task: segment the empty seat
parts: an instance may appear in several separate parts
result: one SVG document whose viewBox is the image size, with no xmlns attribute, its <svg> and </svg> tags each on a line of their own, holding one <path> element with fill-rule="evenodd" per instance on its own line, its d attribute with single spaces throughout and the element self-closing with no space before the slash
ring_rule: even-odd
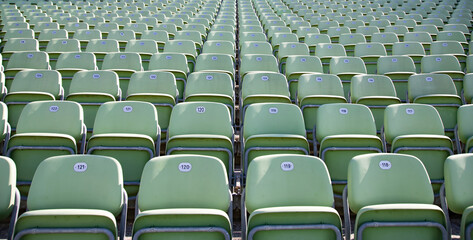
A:
<svg viewBox="0 0 473 240">
<path fill-rule="evenodd" d="M 314 33 L 309 33 L 305 38 L 304 43 L 306 43 L 308 45 L 311 55 L 314 55 L 315 53 L 315 48 L 317 44 L 322 43 L 331 43 L 330 37 L 326 34 Z"/>
<path fill-rule="evenodd" d="M 428 104 L 434 106 L 440 114 L 445 130 L 448 136 L 453 137 L 454 128 L 457 124 L 457 109 L 462 105 L 462 101 L 456 90 L 455 86 L 451 77 L 445 74 L 418 74 L 414 75 L 411 75 L 408 80 L 408 96 L 409 102 Z"/>
<path fill-rule="evenodd" d="M 298 84 L 298 80 L 301 75 L 311 73 L 323 73 L 322 63 L 318 57 L 315 56 L 293 55 L 287 57 L 285 74 L 289 85 L 290 96 L 292 101 L 296 101 L 297 95 Z"/>
<path fill-rule="evenodd" d="M 439 40 L 432 43 L 430 49 L 430 55 L 449 54 L 454 55 L 458 60 L 460 64 L 462 72 L 465 69 L 466 65 L 466 60 L 467 56 L 465 54 L 463 47 L 460 42 L 456 41 L 439 41 Z"/>
<path fill-rule="evenodd" d="M 273 55 L 265 54 L 247 54 L 241 57 L 241 59 L 239 73 L 240 77 L 240 81 L 242 80 L 247 73 L 254 71 L 260 71 L 279 72 L 278 64 L 277 60 Z"/>
<path fill-rule="evenodd" d="M 330 74 L 334 74 L 338 76 L 341 80 L 344 88 L 345 98 L 348 98 L 350 87 L 350 82 L 352 77 L 361 74 L 367 74 L 366 68 L 364 62 L 361 58 L 357 57 L 333 57 L 330 61 L 330 71 L 329 69 Z"/>
<path fill-rule="evenodd" d="M 393 104 L 401 103 L 400 99 L 397 97 L 394 85 L 391 79 L 387 76 L 372 74 L 368 74 L 364 75 L 358 75 L 351 77 L 350 94 L 351 102 L 354 103 L 366 105 L 371 111 L 375 120 L 378 135 L 381 131 L 382 126 L 384 122 L 384 110 L 386 106 Z"/>
<path fill-rule="evenodd" d="M 343 87 L 340 79 L 338 76 L 330 74 L 302 74 L 299 79 L 297 94 L 297 102 L 301 110 L 304 117 L 305 127 L 308 140 L 313 143 L 315 142 L 315 136 L 313 133 L 316 121 L 317 113 L 318 108 L 324 104 L 331 103 L 346 103 L 347 101 L 344 96 Z"/>
<path fill-rule="evenodd" d="M 279 63 L 279 66 L 280 72 L 284 74 L 286 70 L 286 65 L 287 59 L 289 56 L 296 55 L 309 56 L 309 50 L 308 46 L 304 43 L 288 42 L 284 42 L 279 45 L 279 49 L 277 55 Z"/>
<path fill-rule="evenodd" d="M 51 157 L 43 161 L 38 167 L 33 179 L 27 205 L 28 210 L 19 217 L 15 227 L 15 239 L 48 237 L 48 239 L 81 238 L 98 239 L 105 237 L 109 239 L 124 239 L 126 229 L 127 197 L 123 189 L 122 167 L 115 159 L 108 157 L 85 155 L 72 155 Z M 120 224 L 116 223 L 120 218 Z"/>
<path fill-rule="evenodd" d="M 440 73 L 449 75 L 453 79 L 456 88 L 458 92 L 462 92 L 463 88 L 463 79 L 465 75 L 457 58 L 453 55 L 446 55 L 440 54 L 442 55 L 432 55 L 424 56 L 421 61 L 421 73 Z"/>
<path fill-rule="evenodd" d="M 131 52 L 138 53 L 141 57 L 142 65 L 144 70 L 148 70 L 149 62 L 152 55 L 159 52 L 158 47 L 158 45 L 155 40 L 147 39 L 145 40 L 129 40 L 126 45 L 125 50 L 125 52 Z"/>
<path fill-rule="evenodd" d="M 359 33 L 345 33 L 340 35 L 339 43 L 343 45 L 347 54 L 347 56 L 354 56 L 355 53 L 354 53 L 356 45 L 359 43 L 366 43 L 366 40 L 363 34 Z"/>
<path fill-rule="evenodd" d="M 23 70 L 34 69 L 43 69 L 47 70 L 50 69 L 49 61 L 49 57 L 47 53 L 43 52 L 33 51 L 28 51 L 24 52 L 16 52 L 12 54 L 6 66 L 4 71 L 5 77 L 5 85 L 9 90 L 13 79 L 17 73 Z"/>
<path fill-rule="evenodd" d="M 102 39 L 102 33 L 100 30 L 96 29 L 79 29 L 77 30 L 76 30 L 73 36 L 73 39 L 78 39 L 81 45 L 81 50 L 84 51 L 86 50 L 87 45 L 91 39 Z"/>
<path fill-rule="evenodd" d="M 53 39 L 48 42 L 45 52 L 48 53 L 49 57 L 49 62 L 52 69 L 56 69 L 56 63 L 59 57 L 59 55 L 65 52 L 79 52 L 81 51 L 80 44 L 79 40 L 75 39 Z"/>
<path fill-rule="evenodd" d="M 60 73 L 54 70 L 25 70 L 16 74 L 8 93 L 5 97 L 4 102 L 7 104 L 8 108 L 9 121 L 13 130 L 16 128 L 18 119 L 23 109 L 26 104 L 33 101 L 50 100 L 62 100 L 64 97 L 64 92 L 61 83 L 61 77 Z"/>
<path fill-rule="evenodd" d="M 0 188 L 2 193 L 2 197 L 0 199 L 0 219 L 6 219 L 10 216 L 9 224 L 10 222 L 8 233 L 8 239 L 12 239 L 13 234 L 14 226 L 17 220 L 20 203 L 20 195 L 18 190 L 16 187 L 16 167 L 14 162 L 10 158 L 1 156 L 0 159 L 1 178 L 0 184 Z"/>
<path fill-rule="evenodd" d="M 232 122 L 233 123 L 235 119 L 235 102 L 234 81 L 228 74 L 220 72 L 194 72 L 189 74 L 186 87 L 184 94 L 184 101 L 189 102 L 201 101 L 210 102 L 218 102 L 224 104 L 229 108 L 231 116 Z"/>
<path fill-rule="evenodd" d="M 70 83 L 70 88 L 65 100 L 77 102 L 82 106 L 84 113 L 84 122 L 87 128 L 88 133 L 92 133 L 94 121 L 95 121 L 96 113 L 100 105 L 109 101 L 119 101 L 121 98 L 121 91 L 119 87 L 119 80 L 118 76 L 115 72 L 107 70 L 99 70 L 95 71 L 89 70 L 91 71 L 81 71 L 76 73 Z"/>
<path fill-rule="evenodd" d="M 240 49 L 240 55 L 243 56 L 249 54 L 265 54 L 270 55 L 273 53 L 273 49 L 270 43 L 265 41 L 247 41 L 243 43 L 242 42 Z"/>
<path fill-rule="evenodd" d="M 231 55 L 234 60 L 236 57 L 235 47 L 235 43 L 230 41 L 220 40 L 208 40 L 204 43 L 202 53 L 218 53 Z"/>
<path fill-rule="evenodd" d="M 434 196 L 429 180 L 429 175 L 418 158 L 412 156 L 400 154 L 368 154 L 354 157 L 349 163 L 347 193 L 344 197 L 344 211 L 346 231 L 346 235 L 350 236 L 350 210 L 356 214 L 355 228 L 355 239 L 377 239 L 392 236 L 401 237 L 405 239 L 448 239 L 447 220 L 441 208 L 433 204 Z"/>
<path fill-rule="evenodd" d="M 183 95 L 189 71 L 187 60 L 185 55 L 181 53 L 158 53 L 160 54 L 155 54 L 151 57 L 149 66 L 149 70 L 157 70 L 171 72 L 175 77 L 178 89 L 178 98 L 183 100 Z"/>
<path fill-rule="evenodd" d="M 133 226 L 132 234 L 134 239 L 145 239 L 149 237 L 157 237 L 164 236 L 177 239 L 191 236 L 204 239 L 220 239 L 230 240 L 232 228 L 231 224 L 232 214 L 231 195 L 224 164 L 216 157 L 193 155 L 174 155 L 154 158 L 148 162 L 144 168 L 138 195 L 137 212 Z"/>
<path fill-rule="evenodd" d="M 259 156 L 280 153 L 290 153 L 308 155 L 309 151 L 309 146 L 305 136 L 304 122 L 301 110 L 295 104 L 279 103 L 256 103 L 249 106 L 246 111 L 240 138 L 242 154 L 242 171 L 245 178 L 248 166 L 254 158 Z"/>
<path fill-rule="evenodd" d="M 144 72 L 137 72 L 132 75 L 128 87 L 128 91 L 126 100 L 137 101 L 142 101 L 149 102 L 155 106 L 158 116 L 158 123 L 162 132 L 161 140 L 166 140 L 166 134 L 172 109 L 177 102 L 178 93 L 175 76 L 171 72 L 157 71 L 146 71 Z"/>
<path fill-rule="evenodd" d="M 101 69 L 104 58 L 106 54 L 116 52 L 120 52 L 119 47 L 118 41 L 113 39 L 93 39 L 88 42 L 86 49 L 86 52 L 91 52 L 92 54 L 93 52 L 96 57 L 97 65 L 99 69 Z"/>
<path fill-rule="evenodd" d="M 166 149 L 167 155 L 176 154 L 196 154 L 216 157 L 221 160 L 227 170 L 230 184 L 233 184 L 233 153 L 234 135 L 229 110 L 224 104 L 211 102 L 187 102 L 178 104 L 174 107 L 170 119 Z"/>
<path fill-rule="evenodd" d="M 396 91 L 396 95 L 403 101 L 407 101 L 407 84 L 409 76 L 410 76 L 416 73 L 416 68 L 413 60 L 408 56 L 398 55 L 400 56 L 383 56 L 378 59 L 377 66 L 377 74 L 382 74 L 387 76 L 391 78 L 394 84 Z"/>
<path fill-rule="evenodd" d="M 267 102 L 272 102 L 291 103 L 289 90 L 287 81 L 284 75 L 280 73 L 268 72 L 260 71 L 258 72 L 251 72 L 245 75 L 245 77 L 241 80 L 240 85 L 240 119 L 244 119 L 246 108 L 252 104 L 256 103 Z"/>
<path fill-rule="evenodd" d="M 110 156 L 116 158 L 120 163 L 124 170 L 124 179 L 127 192 L 132 196 L 136 195 L 143 168 L 147 161 L 155 156 L 158 156 L 160 151 L 160 136 L 161 132 L 158 123 L 158 118 L 156 109 L 151 103 L 134 101 L 123 101 L 119 102 L 108 102 L 101 105 L 98 110 L 94 124 L 93 132 L 87 144 L 87 154 Z"/>
<path fill-rule="evenodd" d="M 434 190 L 437 191 L 441 187 L 437 184 L 443 181 L 443 165 L 445 160 L 448 156 L 453 154 L 453 144 L 449 137 L 445 136 L 443 123 L 436 109 L 432 106 L 424 104 L 418 104 L 412 103 L 410 104 L 396 104 L 386 107 L 384 121 L 384 139 L 385 143 L 392 153 L 402 153 L 412 155 L 418 157 L 424 164 L 434 185 Z M 430 124 L 424 124 L 427 120 Z"/>
<path fill-rule="evenodd" d="M 425 51 L 426 54 L 430 54 L 430 46 L 432 42 L 433 42 L 432 37 L 428 32 L 409 32 L 404 35 L 404 42 L 417 42 L 421 43 L 424 47 Z"/>
<path fill-rule="evenodd" d="M 318 43 L 320 44 L 316 44 L 315 51 L 315 56 L 319 57 L 321 59 L 323 66 L 324 73 L 329 73 L 329 68 L 330 62 L 332 57 L 343 57 L 347 56 L 346 53 L 344 46 L 342 44 L 322 43 Z"/>
<path fill-rule="evenodd" d="M 457 149 L 457 153 L 463 153 L 461 152 L 469 153 L 473 152 L 472 143 L 473 130 L 470 123 L 470 120 L 473 115 L 473 105 L 469 104 L 468 105 L 464 105 L 458 108 L 457 115 L 457 127 L 455 133 L 455 140 Z"/>
<path fill-rule="evenodd" d="M 141 40 L 147 40 L 147 39 L 156 41 L 159 51 L 162 52 L 164 48 L 165 42 L 166 44 L 169 40 L 169 36 L 167 31 L 163 30 L 149 30 L 142 33 Z"/>
<path fill-rule="evenodd" d="M 38 164 L 47 158 L 52 156 L 82 153 L 85 145 L 85 135 L 86 131 L 83 119 L 83 112 L 81 106 L 75 102 L 65 101 L 39 101 L 30 103 L 25 106 L 19 119 L 15 135 L 9 140 L 5 155 L 13 159 L 17 167 L 17 183 L 22 195 L 27 196 L 28 188 L 24 185 L 29 185 L 32 179 Z"/>
<path fill-rule="evenodd" d="M 341 239 L 341 220 L 336 210 L 332 207 L 334 202 L 329 173 L 324 163 L 318 157 L 288 154 L 277 154 L 255 158 L 249 166 L 246 187 L 243 198 L 242 209 L 242 231 L 248 240 L 259 239 L 286 239 L 290 238 L 305 239 L 317 238 L 330 239 Z M 247 210 L 250 215 L 247 223 Z M 268 194 L 272 198 L 267 198 Z"/>
<path fill-rule="evenodd" d="M 166 53 L 178 53 L 185 54 L 190 72 L 194 71 L 194 67 L 196 63 L 197 51 L 195 44 L 192 40 L 171 40 L 166 43 L 163 52 Z"/>
<path fill-rule="evenodd" d="M 472 154 L 458 154 L 447 158 L 444 165 L 445 181 L 443 191 L 441 194 L 441 200 L 447 200 L 442 202 L 442 207 L 448 218 L 448 209 L 456 214 L 462 214 L 462 217 L 460 227 L 460 235 L 462 240 L 471 237 L 471 220 L 470 220 L 472 201 L 473 199 L 470 191 L 465 191 L 467 188 L 466 183 L 470 182 L 472 178 L 471 170 Z"/>
<path fill-rule="evenodd" d="M 39 45 L 38 40 L 37 40 L 33 38 L 12 38 L 7 41 L 2 50 L 3 64 L 7 65 L 10 57 L 13 53 L 17 52 L 26 51 L 39 51 Z"/>
<path fill-rule="evenodd" d="M 426 54 L 423 45 L 419 42 L 401 42 L 397 43 L 394 43 L 392 53 L 392 55 L 406 55 L 412 58 L 416 67 L 416 72 L 419 73 L 421 72 L 421 60 Z"/>
<path fill-rule="evenodd" d="M 333 103 L 320 106 L 317 113 L 314 135 L 317 142 L 314 142 L 314 154 L 318 155 L 326 164 L 330 174 L 334 190 L 334 194 L 340 196 L 347 181 L 348 164 L 352 157 L 362 154 L 371 153 L 379 153 L 383 152 L 383 144 L 381 140 L 376 134 L 376 125 L 372 114 L 369 108 L 363 105 L 358 104 L 338 103 Z M 318 152 L 315 145 L 319 145 Z"/>
<path fill-rule="evenodd" d="M 354 55 L 355 57 L 359 57 L 363 60 L 366 67 L 367 73 L 372 74 L 376 74 L 377 72 L 377 62 L 379 58 L 383 56 L 387 56 L 387 52 L 386 49 L 382 43 L 374 42 L 370 43 L 359 43 L 355 45 L 354 50 Z"/>
<path fill-rule="evenodd" d="M 97 70 L 96 59 L 94 53 L 84 52 L 65 52 L 60 54 L 57 60 L 56 65 L 56 70 L 61 73 L 62 81 L 62 85 L 64 89 L 64 95 L 67 96 L 69 92 L 70 83 L 75 73 L 80 71 L 87 70 Z"/>
<path fill-rule="evenodd" d="M 235 70 L 234 61 L 232 57 L 226 54 L 210 53 L 203 53 L 198 56 L 196 62 L 195 68 L 195 72 L 220 72 L 228 74 L 234 80 Z"/>
<path fill-rule="evenodd" d="M 122 89 L 122 98 L 124 98 L 127 91 L 129 80 L 132 74 L 136 72 L 143 71 L 143 68 L 141 62 L 141 57 L 138 53 L 129 52 L 125 53 L 108 53 L 104 58 L 101 70 L 110 70 L 115 72 L 118 74 L 120 81 L 120 89 Z"/>
<path fill-rule="evenodd" d="M 39 45 L 41 51 L 44 51 L 46 48 L 49 42 L 53 39 L 66 39 L 68 38 L 68 34 L 67 30 L 63 29 L 58 29 L 60 30 L 54 29 L 46 29 L 42 31 L 41 31 L 38 37 Z"/>
</svg>

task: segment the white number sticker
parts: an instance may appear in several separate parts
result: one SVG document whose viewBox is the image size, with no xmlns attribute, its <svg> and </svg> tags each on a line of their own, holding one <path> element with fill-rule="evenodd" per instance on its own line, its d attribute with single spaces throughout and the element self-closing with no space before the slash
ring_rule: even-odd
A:
<svg viewBox="0 0 473 240">
<path fill-rule="evenodd" d="M 77 172 L 84 172 L 86 171 L 88 166 L 87 167 L 87 163 L 83 162 L 78 162 L 80 163 L 76 163 L 74 166 L 74 171 Z"/>
<path fill-rule="evenodd" d="M 321 82 L 323 81 L 323 78 L 321 77 L 316 77 L 316 81 Z"/>
<path fill-rule="evenodd" d="M 443 59 L 439 57 L 435 59 L 437 62 L 441 62 L 442 60 Z"/>
<path fill-rule="evenodd" d="M 348 59 L 344 59 L 344 63 L 349 63 L 351 61 Z"/>
<path fill-rule="evenodd" d="M 339 110 L 340 114 L 346 115 L 347 113 L 348 115 L 348 109 L 346 108 L 340 108 Z"/>
<path fill-rule="evenodd" d="M 413 115 L 415 113 L 414 109 L 410 108 L 406 108 L 406 113 L 410 115 Z"/>
<path fill-rule="evenodd" d="M 380 161 L 379 163 L 379 167 L 384 170 L 388 170 L 390 169 L 392 165 L 390 161 Z"/>
<path fill-rule="evenodd" d="M 426 77 L 425 81 L 426 80 L 428 82 L 432 82 L 433 80 L 433 78 L 431 77 Z"/>
<path fill-rule="evenodd" d="M 278 108 L 276 108 L 272 107 L 274 108 L 269 108 L 269 113 L 273 114 L 277 114 L 278 112 Z"/>
<path fill-rule="evenodd" d="M 267 76 L 263 76 L 262 75 L 261 80 L 265 81 L 269 80 L 269 77 Z"/>
<path fill-rule="evenodd" d="M 258 57 L 257 56 L 256 61 L 262 61 L 262 57 Z"/>
<path fill-rule="evenodd" d="M 132 106 L 124 106 L 123 109 L 123 111 L 129 113 L 127 112 L 132 112 L 133 108 Z"/>
<path fill-rule="evenodd" d="M 50 112 L 57 112 L 59 109 L 59 107 L 57 106 L 50 106 L 49 109 Z"/>
<path fill-rule="evenodd" d="M 100 78 L 100 74 L 93 74 L 92 78 L 93 77 L 95 79 L 96 79 Z"/>
<path fill-rule="evenodd" d="M 301 58 L 300 61 L 302 62 L 306 62 L 308 60 L 305 58 Z"/>
<path fill-rule="evenodd" d="M 199 113 L 205 113 L 206 110 L 204 106 L 199 106 L 196 108 L 196 112 Z"/>
<path fill-rule="evenodd" d="M 151 74 L 149 77 L 149 78 L 155 80 L 153 79 L 157 79 L 157 75 L 155 74 Z"/>
<path fill-rule="evenodd" d="M 74 56 L 76 59 L 80 59 L 81 57 L 81 55 L 76 55 Z"/>
<path fill-rule="evenodd" d="M 127 56 L 125 55 L 120 55 L 120 59 L 126 59 Z"/>
<path fill-rule="evenodd" d="M 292 171 L 294 168 L 294 164 L 291 162 L 285 162 L 281 163 L 281 169 L 284 171 Z"/>
<path fill-rule="evenodd" d="M 37 78 L 42 78 L 43 76 L 43 74 L 41 73 L 36 73 L 35 76 Z"/>
<path fill-rule="evenodd" d="M 206 78 L 208 80 L 213 80 L 213 76 L 211 75 L 207 75 Z"/>
<path fill-rule="evenodd" d="M 374 83 L 375 82 L 374 78 L 369 78 L 366 80 L 370 83 Z"/>
<path fill-rule="evenodd" d="M 218 57 L 216 56 L 212 56 L 211 60 L 212 59 L 214 61 L 218 60 Z"/>
<path fill-rule="evenodd" d="M 399 60 L 397 58 L 393 58 L 392 61 L 393 62 L 397 62 Z"/>
<path fill-rule="evenodd" d="M 179 171 L 184 172 L 190 172 L 192 168 L 192 165 L 190 163 L 184 162 L 182 163 L 180 163 L 178 167 Z"/>
</svg>

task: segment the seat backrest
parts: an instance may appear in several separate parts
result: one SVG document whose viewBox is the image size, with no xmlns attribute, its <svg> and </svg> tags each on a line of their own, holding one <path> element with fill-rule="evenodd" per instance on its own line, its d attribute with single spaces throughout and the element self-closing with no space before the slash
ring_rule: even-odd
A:
<svg viewBox="0 0 473 240">
<path fill-rule="evenodd" d="M 437 36 L 437 41 L 455 41 L 461 43 L 466 43 L 467 41 L 467 40 L 464 33 L 459 30 L 455 30 L 445 31 L 446 30 L 439 32 L 439 34 Z"/>
<path fill-rule="evenodd" d="M 108 33 L 114 30 L 118 30 L 119 28 L 118 24 L 115 22 L 99 22 L 101 23 L 97 23 L 94 29 L 97 29 L 104 33 Z"/>
<path fill-rule="evenodd" d="M 18 68 L 41 69 L 48 69 L 50 68 L 49 63 L 49 57 L 47 53 L 46 52 L 28 51 L 26 52 L 16 52 L 11 55 L 7 65 L 5 69 L 7 70 L 9 69 Z"/>
<path fill-rule="evenodd" d="M 401 55 L 399 56 L 382 56 L 378 59 L 377 64 L 377 73 L 380 74 L 393 73 L 397 72 L 414 73 L 416 72 L 416 70 L 414 62 L 411 57 L 407 56 L 403 56 Z"/>
<path fill-rule="evenodd" d="M 79 40 L 75 39 L 53 39 L 48 42 L 45 52 L 79 52 L 81 49 Z"/>
<path fill-rule="evenodd" d="M 420 42 L 409 42 L 405 41 L 403 42 L 395 43 L 394 42 L 392 51 L 393 55 L 425 55 L 425 50 L 423 46 Z"/>
<path fill-rule="evenodd" d="M 310 96 L 315 95 L 332 95 L 342 97 L 344 96 L 344 93 L 342 83 L 339 77 L 333 74 L 304 74 L 299 78 L 298 87 L 298 99 L 300 103 L 303 98 Z"/>
<path fill-rule="evenodd" d="M 93 39 L 88 42 L 86 49 L 86 52 L 119 52 L 119 45 L 117 40 L 113 39 Z"/>
<path fill-rule="evenodd" d="M 408 97 L 410 102 L 414 102 L 417 97 L 428 95 L 436 94 L 440 94 L 457 95 L 457 91 L 454 83 L 452 79 L 449 75 L 445 74 L 416 74 L 410 76 L 408 80 Z"/>
<path fill-rule="evenodd" d="M 210 53 L 202 53 L 204 54 L 200 54 L 197 58 L 195 67 L 194 71 L 196 72 L 201 71 L 205 71 L 220 70 L 227 71 L 233 74 L 234 74 L 234 62 L 232 56 L 226 54 Z"/>
<path fill-rule="evenodd" d="M 269 72 L 251 72 L 247 73 L 240 84 L 241 98 L 244 99 L 252 95 L 280 95 L 289 97 L 289 92 L 287 80 L 285 76 L 281 73 Z"/>
<path fill-rule="evenodd" d="M 385 47 L 382 43 L 376 42 L 373 42 L 369 43 L 357 43 L 355 46 L 354 51 L 354 55 L 357 57 L 376 56 L 387 56 L 386 48 Z"/>
<path fill-rule="evenodd" d="M 424 104 L 416 104 L 412 103 L 410 104 L 399 104 L 389 105 L 385 110 L 384 120 L 385 138 L 387 143 L 391 143 L 396 137 L 404 135 L 415 134 L 421 134 L 444 135 L 444 128 L 443 123 L 437 111 L 433 106 Z M 430 124 L 426 124 L 427 121 Z"/>
<path fill-rule="evenodd" d="M 344 45 L 350 45 L 358 43 L 362 43 L 366 42 L 365 36 L 363 34 L 357 33 L 345 33 L 341 34 L 339 39 L 339 43 Z"/>
<path fill-rule="evenodd" d="M 15 38 L 34 38 L 34 31 L 31 29 L 25 29 L 22 28 L 18 29 L 10 29 L 6 31 L 4 38 L 4 40 Z"/>
<path fill-rule="evenodd" d="M 67 101 L 37 101 L 26 104 L 19 118 L 16 130 L 17 133 L 51 133 L 66 134 L 74 137 L 77 141 L 81 140 L 83 123 L 84 120 L 82 107 L 78 103 Z"/>
<path fill-rule="evenodd" d="M 68 37 L 68 33 L 67 30 L 63 29 L 45 29 L 41 31 L 38 37 L 38 39 L 39 41 L 44 40 L 50 40 L 58 38 L 65 39 L 69 38 Z"/>
<path fill-rule="evenodd" d="M 143 94 L 150 93 L 150 94 L 157 93 L 164 93 L 176 98 L 178 94 L 177 89 L 175 76 L 172 73 L 163 71 L 146 71 L 144 72 L 137 72 L 132 75 L 129 82 L 127 95 L 139 94 Z"/>
<path fill-rule="evenodd" d="M 169 41 L 169 36 L 166 30 L 147 30 L 142 33 L 141 40 L 148 40 L 146 39 L 153 40 L 162 42 L 166 42 Z"/>
<path fill-rule="evenodd" d="M 432 43 L 432 41 L 433 41 L 431 36 L 428 32 L 422 31 L 418 31 L 420 32 L 413 31 L 415 32 L 411 32 L 405 33 L 404 37 L 404 41 L 411 42 Z"/>
<path fill-rule="evenodd" d="M 343 134 L 355 134 L 376 135 L 376 127 L 374 119 L 370 109 L 364 105 L 343 103 L 334 103 L 332 104 L 324 104 L 319 108 L 316 121 L 317 130 L 316 131 L 316 137 L 319 142 L 327 136 Z"/>
<path fill-rule="evenodd" d="M 305 137 L 306 135 L 302 113 L 299 107 L 293 104 L 283 103 L 253 103 L 247 108 L 245 113 L 243 137 L 246 139 L 250 136 L 262 134 L 289 134 L 303 136 Z"/>
<path fill-rule="evenodd" d="M 323 161 L 316 157 L 312 156 L 285 154 L 277 154 L 258 157 L 252 160 L 247 172 L 246 189 L 246 197 L 245 202 L 248 212 L 251 213 L 257 209 L 272 207 L 297 206 L 320 206 L 331 207 L 333 204 L 333 195 L 329 173 Z"/>
<path fill-rule="evenodd" d="M 231 123 L 230 113 L 228 109 L 224 104 L 211 102 L 184 102 L 176 105 L 172 110 L 168 132 L 169 137 L 188 134 L 201 134 L 222 135 L 231 139 L 233 134 L 233 129 Z"/>
<path fill-rule="evenodd" d="M 194 57 L 195 57 L 197 56 L 197 52 L 195 44 L 192 40 L 170 40 L 165 44 L 164 49 L 164 53 L 181 53 L 188 54 Z"/>
<path fill-rule="evenodd" d="M 240 55 L 245 56 L 243 55 L 250 54 L 272 54 L 273 50 L 273 49 L 270 43 L 266 41 L 247 41 L 242 44 L 242 45 L 240 49 Z"/>
<path fill-rule="evenodd" d="M 293 73 L 311 72 L 318 73 L 322 73 L 323 69 L 322 64 L 320 58 L 319 58 L 315 56 L 296 55 L 292 55 L 287 57 L 286 62 L 286 75 L 288 76 Z"/>
<path fill-rule="evenodd" d="M 165 70 L 169 69 L 176 70 L 180 70 L 188 74 L 189 70 L 186 57 L 183 53 L 159 53 L 153 55 L 150 60 L 149 66 L 149 70 Z"/>
<path fill-rule="evenodd" d="M 136 39 L 135 33 L 133 30 L 129 29 L 120 29 L 116 30 L 111 30 L 108 34 L 107 39 L 114 39 L 120 41 L 127 41 L 131 40 Z"/>
<path fill-rule="evenodd" d="M 457 58 L 453 55 L 440 54 L 438 55 L 427 55 L 422 58 L 421 63 L 421 72 L 425 73 L 429 73 L 439 71 L 462 71 L 461 66 Z"/>
<path fill-rule="evenodd" d="M 3 49 L 3 52 L 7 52 L 26 51 L 39 51 L 39 45 L 38 40 L 37 40 L 33 38 L 12 38 L 7 41 Z"/>
<path fill-rule="evenodd" d="M 125 52 L 145 53 L 152 53 L 150 54 L 158 53 L 158 45 L 157 45 L 155 40 L 147 39 L 144 39 L 140 40 L 129 40 L 125 48 Z"/>
<path fill-rule="evenodd" d="M 316 44 L 315 55 L 315 56 L 322 57 L 345 56 L 346 56 L 346 54 L 344 46 L 342 44 L 322 43 L 318 43 L 320 44 Z"/>
<path fill-rule="evenodd" d="M 123 101 L 121 102 L 108 102 L 101 105 L 98 110 L 94 124 L 93 135 L 100 134 L 114 133 L 137 134 L 141 134 L 149 136 L 154 140 L 157 138 L 159 132 L 158 119 L 156 108 L 152 104 L 147 102 L 127 101 Z"/>
<path fill-rule="evenodd" d="M 450 156 L 445 160 L 444 167 L 445 189 L 446 197 L 449 209 L 454 212 L 458 214 L 462 214 L 465 209 L 469 207 L 473 204 L 473 194 L 469 191 L 465 191 L 468 187 L 469 182 L 473 181 L 473 175 L 471 170 L 473 166 L 473 154 L 459 154 Z"/>
<path fill-rule="evenodd" d="M 74 75 L 70 85 L 69 94 L 84 93 L 105 93 L 109 94 L 118 99 L 119 93 L 119 80 L 118 76 L 115 72 L 106 70 L 92 70 L 90 71 L 80 71 L 75 74 Z"/>
<path fill-rule="evenodd" d="M 56 69 L 59 70 L 64 69 L 76 69 L 91 70 L 95 70 L 97 67 L 96 62 L 96 58 L 94 54 L 89 52 L 64 52 L 66 53 L 61 53 L 58 58 L 56 65 Z"/>
<path fill-rule="evenodd" d="M 359 57 L 333 57 L 330 61 L 330 73 L 333 74 L 354 73 L 362 74 L 366 74 L 367 72 L 365 64 L 363 60 Z"/>
<path fill-rule="evenodd" d="M 251 71 L 262 71 L 279 72 L 278 64 L 277 60 L 273 55 L 267 54 L 247 54 L 241 57 L 240 70 L 240 76 L 242 76 L 247 73 Z"/>
<path fill-rule="evenodd" d="M 357 75 L 352 77 L 350 87 L 351 87 L 350 94 L 352 103 L 356 103 L 358 99 L 365 97 L 376 96 L 383 96 L 396 97 L 396 91 L 394 85 L 392 81 L 389 77 L 383 75 L 369 74 L 362 75 Z"/>
<path fill-rule="evenodd" d="M 0 219 L 4 219 L 8 217 L 12 211 L 15 199 L 16 179 L 16 168 L 15 164 L 12 159 L 2 156 L 0 158 L 0 192 L 2 193 L 0 196 Z"/>
<path fill-rule="evenodd" d="M 96 29 L 80 29 L 76 30 L 73 36 L 74 39 L 82 40 L 101 39 L 102 39 L 102 33 L 100 30 Z"/>
<path fill-rule="evenodd" d="M 144 168 L 140 184 L 138 196 L 138 206 L 141 211 L 157 209 L 186 208 L 202 208 L 219 209 L 223 211 L 227 211 L 229 207 L 231 197 L 225 167 L 219 158 L 207 156 L 179 154 L 175 155 L 156 157 L 147 162 Z"/>
<path fill-rule="evenodd" d="M 326 34 L 314 33 L 309 33 L 305 38 L 304 42 L 309 46 L 313 46 L 319 43 L 331 43 L 331 41 L 330 36 Z"/>
<path fill-rule="evenodd" d="M 220 72 L 194 72 L 188 75 L 184 96 L 185 94 L 185 98 L 194 95 L 198 95 L 215 94 L 220 95 L 227 96 L 234 99 L 234 84 L 232 78 L 228 74 Z"/>
<path fill-rule="evenodd" d="M 460 42 L 456 41 L 446 40 L 447 41 L 438 40 L 434 42 L 433 42 L 430 47 L 430 54 L 434 55 L 439 54 L 459 54 L 464 55 L 464 51 L 463 47 Z"/>
<path fill-rule="evenodd" d="M 120 70 L 124 69 L 127 70 L 142 71 L 143 69 L 141 61 L 141 57 L 138 53 L 132 52 L 118 52 L 114 53 L 107 53 L 104 58 L 102 68 L 104 70 L 110 69 L 113 70 Z"/>
<path fill-rule="evenodd" d="M 234 42 L 230 41 L 220 40 L 207 40 L 204 44 L 202 53 L 221 53 L 228 54 L 232 56 L 235 56 L 235 46 Z"/>
<path fill-rule="evenodd" d="M 10 92 L 21 92 L 25 91 L 42 92 L 46 92 L 51 94 L 57 98 L 59 98 L 59 96 L 62 92 L 61 91 L 62 84 L 61 75 L 58 71 L 54 70 L 24 70 L 19 72 L 18 72 L 13 80 L 10 88 Z"/>
<path fill-rule="evenodd" d="M 292 42 L 284 42 L 280 44 L 278 52 L 278 58 L 281 59 L 288 56 L 293 55 L 302 55 L 309 56 L 309 50 L 308 46 L 304 43 Z"/>
<path fill-rule="evenodd" d="M 380 204 L 411 203 L 433 204 L 434 197 L 428 173 L 420 160 L 416 157 L 410 155 L 383 153 L 377 153 L 375 154 L 367 154 L 356 156 L 350 161 L 348 169 L 348 201 L 351 210 L 356 213 L 362 208 L 366 206 Z"/>
<path fill-rule="evenodd" d="M 69 155 L 67 156 L 57 156 L 48 158 L 41 162 L 38 167 L 33 178 L 29 192 L 27 205 L 29 210 L 62 209 L 97 209 L 109 211 L 115 215 L 119 214 L 123 205 L 123 183 L 122 170 L 119 162 L 113 158 L 104 156 L 92 155 Z"/>
<path fill-rule="evenodd" d="M 473 136 L 473 125 L 471 124 L 471 120 L 473 116 L 473 105 L 469 104 L 462 106 L 458 108 L 457 115 L 458 131 L 458 135 L 460 139 L 461 142 L 466 143 L 471 136 Z"/>
<path fill-rule="evenodd" d="M 194 30 L 181 30 L 176 33 L 174 39 L 177 40 L 190 40 L 201 45 L 203 44 L 202 38 L 202 34 L 198 31 Z"/>
</svg>

